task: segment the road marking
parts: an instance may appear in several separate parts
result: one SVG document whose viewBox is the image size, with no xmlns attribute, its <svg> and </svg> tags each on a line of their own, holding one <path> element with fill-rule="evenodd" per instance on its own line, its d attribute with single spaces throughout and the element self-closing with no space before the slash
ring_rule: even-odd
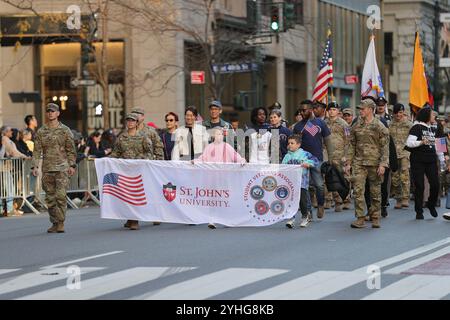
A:
<svg viewBox="0 0 450 320">
<path fill-rule="evenodd" d="M 48 266 L 42 267 L 42 269 L 54 268 L 72 264 L 79 262 L 93 259 L 102 257 L 116 254 L 125 252 L 123 251 L 111 251 L 113 252 L 109 252 L 102 254 L 96 255 L 78 259 L 60 263 Z"/>
<path fill-rule="evenodd" d="M 438 300 L 450 294 L 450 276 L 422 275 L 412 275 L 394 283 L 362 299 L 365 300 Z"/>
<path fill-rule="evenodd" d="M 81 289 L 77 290 L 70 290 L 63 286 L 19 298 L 22 300 L 50 300 L 54 299 L 63 300 L 84 300 L 91 299 L 131 287 L 160 278 L 178 273 L 195 269 L 190 267 L 138 267 L 86 280 L 81 280 Z"/>
<path fill-rule="evenodd" d="M 19 270 L 21 269 L 0 269 L 0 275 L 14 272 Z"/>
<path fill-rule="evenodd" d="M 437 251 L 423 257 L 414 260 L 403 264 L 385 271 L 385 272 L 382 273 L 391 274 L 399 274 L 410 269 L 418 266 L 425 263 L 442 256 L 446 254 L 450 253 L 450 246 L 445 248 Z"/>
<path fill-rule="evenodd" d="M 274 269 L 235 268 L 229 268 L 172 285 L 146 294 L 132 299 L 159 300 L 199 300 L 206 299 L 237 288 L 265 279 L 288 272 L 288 270 Z"/>
<path fill-rule="evenodd" d="M 318 271 L 284 283 L 268 289 L 243 298 L 245 300 L 258 300 L 273 299 L 277 300 L 284 299 L 291 299 L 295 300 L 299 299 L 306 300 L 311 300 L 320 299 L 354 285 L 367 279 L 368 275 L 366 273 L 356 272 L 322 271 Z"/>
<path fill-rule="evenodd" d="M 67 278 L 71 275 L 67 273 L 67 268 L 54 268 L 52 269 L 45 269 L 21 275 L 20 276 L 6 279 L 4 281 L 0 280 L 0 295 L 9 293 L 42 285 Z M 88 268 L 81 268 L 81 274 L 85 274 L 87 273 L 104 269 L 105 268 L 95 268 L 92 267 Z"/>
<path fill-rule="evenodd" d="M 392 257 L 387 259 L 372 263 L 371 265 L 376 265 L 381 268 L 385 267 L 404 260 L 418 255 L 434 249 L 439 247 L 450 243 L 450 237 L 447 238 L 418 248 L 417 248 L 398 255 Z M 353 270 L 355 271 L 362 272 L 366 272 L 368 266 Z"/>
</svg>

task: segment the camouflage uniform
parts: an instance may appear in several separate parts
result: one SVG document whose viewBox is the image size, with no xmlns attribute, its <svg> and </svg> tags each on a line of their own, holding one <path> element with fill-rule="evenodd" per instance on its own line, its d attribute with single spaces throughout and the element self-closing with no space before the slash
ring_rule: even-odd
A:
<svg viewBox="0 0 450 320">
<path fill-rule="evenodd" d="M 149 151 L 152 156 L 153 157 L 149 159 L 151 160 L 164 160 L 164 147 L 160 137 L 159 136 L 155 129 L 152 128 L 148 126 L 143 123 L 141 123 L 138 127 L 138 131 L 143 133 L 144 135 L 148 137 L 151 142 L 151 146 L 153 148 Z"/>
<path fill-rule="evenodd" d="M 350 144 L 347 163 L 352 166 L 355 197 L 355 208 L 357 219 L 365 217 L 364 208 L 365 200 L 364 196 L 366 179 L 368 179 L 370 184 L 370 194 L 372 203 L 370 209 L 370 214 L 374 222 L 379 220 L 381 209 L 381 189 L 382 177 L 378 176 L 377 170 L 380 165 L 387 168 L 389 161 L 389 130 L 375 117 L 369 124 L 365 124 L 363 119 L 358 119 L 351 129 L 350 138 Z"/>
<path fill-rule="evenodd" d="M 331 132 L 331 142 L 335 147 L 333 158 L 328 160 L 338 164 L 338 169 L 341 170 L 344 164 L 345 155 L 345 151 L 347 150 L 349 142 L 348 136 L 349 128 L 348 124 L 342 119 L 338 117 L 334 121 L 327 117 L 324 122 L 326 123 Z M 336 192 L 331 193 L 326 191 L 326 195 L 325 197 L 327 202 L 331 203 L 332 199 L 334 198 L 336 206 L 340 206 L 343 202 L 338 193 Z M 328 154 L 326 157 L 328 158 Z"/>
<path fill-rule="evenodd" d="M 410 194 L 410 169 L 409 152 L 404 149 L 410 130 L 413 125 L 411 121 L 408 120 L 398 121 L 394 118 L 390 125 L 389 132 L 393 139 L 395 144 L 399 166 L 398 170 L 393 174 L 392 181 L 392 189 L 395 194 L 397 201 L 404 201 L 408 202 Z"/>
<path fill-rule="evenodd" d="M 138 131 L 136 135 L 132 136 L 125 132 L 119 136 L 110 157 L 114 158 L 129 159 L 148 159 L 152 160 L 154 156 L 153 155 L 152 141 L 141 131 Z"/>
<path fill-rule="evenodd" d="M 70 166 L 76 168 L 76 151 L 73 138 L 73 134 L 69 128 L 60 122 L 57 128 L 51 128 L 45 125 L 38 130 L 36 137 L 33 155 L 33 167 L 38 168 L 40 159 L 42 155 L 42 174 L 43 172 L 42 183 L 43 189 L 47 195 L 45 199 L 47 205 L 51 223 L 54 224 L 64 223 L 66 214 L 67 204 L 66 193 L 69 182 L 68 170 Z"/>
</svg>

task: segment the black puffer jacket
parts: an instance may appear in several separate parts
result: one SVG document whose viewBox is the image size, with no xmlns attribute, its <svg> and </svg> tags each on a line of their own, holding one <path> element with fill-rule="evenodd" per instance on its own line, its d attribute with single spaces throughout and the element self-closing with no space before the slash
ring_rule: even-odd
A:
<svg viewBox="0 0 450 320">
<path fill-rule="evenodd" d="M 350 191 L 348 182 L 344 177 L 343 173 L 334 166 L 329 162 L 324 162 L 321 167 L 321 172 L 325 177 L 325 182 L 328 191 L 333 192 L 337 191 L 342 199 L 346 199 Z"/>
</svg>

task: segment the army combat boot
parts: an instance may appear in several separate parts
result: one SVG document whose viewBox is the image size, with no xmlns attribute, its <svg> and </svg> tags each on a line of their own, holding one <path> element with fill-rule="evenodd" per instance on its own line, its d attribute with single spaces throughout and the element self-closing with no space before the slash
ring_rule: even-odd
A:
<svg viewBox="0 0 450 320">
<path fill-rule="evenodd" d="M 139 222 L 135 220 L 131 220 L 130 230 L 139 230 Z"/>
<path fill-rule="evenodd" d="M 372 228 L 378 228 L 382 227 L 380 225 L 380 220 L 379 216 L 374 217 L 376 216 L 372 217 Z"/>
<path fill-rule="evenodd" d="M 124 224 L 124 228 L 130 228 L 131 224 L 131 220 L 126 220 L 128 221 Z"/>
<path fill-rule="evenodd" d="M 53 223 L 52 227 L 51 227 L 46 231 L 49 233 L 56 233 L 57 231 L 57 223 Z"/>
<path fill-rule="evenodd" d="M 365 222 L 365 217 L 358 217 L 357 220 L 354 221 L 351 225 L 352 228 L 364 228 L 366 227 Z"/>
<path fill-rule="evenodd" d="M 59 222 L 57 225 L 57 227 L 56 232 L 59 233 L 63 233 L 65 232 L 64 228 L 64 224 L 63 222 Z"/>
</svg>

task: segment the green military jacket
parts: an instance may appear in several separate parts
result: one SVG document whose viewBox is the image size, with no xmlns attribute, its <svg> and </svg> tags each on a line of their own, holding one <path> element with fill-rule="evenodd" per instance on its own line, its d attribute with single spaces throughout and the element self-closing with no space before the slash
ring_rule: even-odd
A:
<svg viewBox="0 0 450 320">
<path fill-rule="evenodd" d="M 396 147 L 397 157 L 399 159 L 405 158 L 409 158 L 409 152 L 404 149 L 410 130 L 413 125 L 412 121 L 406 120 L 402 121 L 398 121 L 394 118 L 389 127 L 389 132 L 393 139 Z"/>
<path fill-rule="evenodd" d="M 333 159 L 328 159 L 331 160 L 342 161 L 348 148 L 349 141 L 348 137 L 349 131 L 349 127 L 347 123 L 342 119 L 338 117 L 334 121 L 329 118 L 325 118 L 325 122 L 330 130 L 331 134 L 330 139 L 331 137 L 331 142 L 335 147 L 333 155 Z"/>
<path fill-rule="evenodd" d="M 68 170 L 69 167 L 76 167 L 76 150 L 71 130 L 60 122 L 56 128 L 51 128 L 46 125 L 42 126 L 38 131 L 36 135 L 32 161 L 34 168 L 38 168 L 40 159 L 43 158 L 42 167 L 42 172 L 59 172 Z"/>
<path fill-rule="evenodd" d="M 389 167 L 389 130 L 382 124 L 380 120 L 375 117 L 369 124 L 365 124 L 363 119 L 358 119 L 356 123 L 352 126 L 350 134 L 350 140 L 349 151 L 347 155 L 347 164 L 352 165 L 356 163 L 365 166 L 377 166 L 381 165 L 385 167 Z"/>
<path fill-rule="evenodd" d="M 153 153 L 152 142 L 147 135 L 145 135 L 142 131 L 138 131 L 136 135 L 132 136 L 125 132 L 120 135 L 115 143 L 114 148 L 110 156 L 110 157 L 114 158 L 129 159 L 146 159 L 153 160 Z"/>
<path fill-rule="evenodd" d="M 138 131 L 140 131 L 144 133 L 150 140 L 152 149 L 151 148 L 150 154 L 152 155 L 151 160 L 164 160 L 164 147 L 160 137 L 156 131 L 156 130 L 144 124 L 140 124 L 142 125 L 138 127 Z"/>
</svg>

